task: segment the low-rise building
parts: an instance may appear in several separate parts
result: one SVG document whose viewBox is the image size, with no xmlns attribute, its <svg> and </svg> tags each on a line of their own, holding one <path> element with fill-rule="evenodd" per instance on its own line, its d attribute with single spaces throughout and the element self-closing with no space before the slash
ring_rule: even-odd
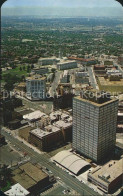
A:
<svg viewBox="0 0 123 196">
<path fill-rule="evenodd" d="M 60 80 L 60 83 L 69 83 L 70 81 L 70 74 L 68 70 L 64 70 L 64 72 Z"/>
<path fill-rule="evenodd" d="M 42 67 L 40 68 L 36 67 L 35 69 L 34 67 L 32 71 L 30 71 L 34 74 L 37 74 L 42 75 L 48 73 L 48 67 Z"/>
<path fill-rule="evenodd" d="M 86 58 L 80 58 L 72 56 L 67 58 L 70 60 L 75 60 L 79 63 L 82 63 L 84 65 L 92 65 L 96 64 L 96 60 L 94 59 L 88 58 L 84 59 Z"/>
<path fill-rule="evenodd" d="M 68 116 L 70 115 L 66 113 L 59 110 L 60 111 L 53 112 L 49 115 L 51 116 L 47 116 L 42 117 L 40 121 L 36 123 L 36 124 L 38 128 L 30 131 L 29 142 L 39 148 L 40 150 L 47 151 L 51 150 L 51 148 L 66 142 L 71 141 L 72 137 L 72 116 Z M 46 120 L 45 118 L 46 117 Z"/>
<path fill-rule="evenodd" d="M 99 88 L 102 92 L 103 91 L 114 93 L 122 93 L 123 91 L 123 79 L 121 79 L 118 81 L 111 81 L 111 79 L 109 78 L 102 77 L 98 77 L 98 82 Z"/>
<path fill-rule="evenodd" d="M 121 65 L 123 65 L 123 55 L 122 55 L 118 57 L 118 63 Z"/>
<path fill-rule="evenodd" d="M 93 69 L 94 71 L 96 76 L 106 76 L 106 66 L 102 65 L 95 65 L 94 67 L 93 65 Z"/>
<path fill-rule="evenodd" d="M 94 169 L 90 172 L 88 174 L 88 181 L 98 186 L 98 188 L 105 192 L 106 193 L 110 193 L 115 189 L 120 187 L 121 184 L 122 186 L 123 172 L 122 173 L 123 166 L 122 168 L 123 164 L 123 159 L 122 159 L 118 161 L 111 161 L 106 164 L 103 166 L 99 166 Z"/>
<path fill-rule="evenodd" d="M 54 125 L 62 130 L 63 138 L 64 136 L 64 141 L 67 142 L 72 140 L 72 117 L 70 118 L 65 120 L 61 120 L 54 123 Z"/>
<path fill-rule="evenodd" d="M 24 82 L 22 82 L 18 84 L 14 89 L 15 93 L 17 91 L 22 92 L 26 92 L 26 83 Z"/>
<path fill-rule="evenodd" d="M 29 196 L 30 194 L 30 192 L 28 191 L 18 183 L 16 184 L 10 187 L 12 188 L 10 189 L 4 193 L 7 195 L 10 196 Z"/>
<path fill-rule="evenodd" d="M 57 90 L 58 94 L 59 95 L 63 96 L 64 94 L 71 93 L 73 92 L 72 85 L 73 84 L 67 83 L 61 83 L 63 84 L 59 84 L 56 90 Z"/>
<path fill-rule="evenodd" d="M 45 126 L 44 130 L 42 130 L 38 128 L 31 131 L 30 132 L 30 137 L 29 139 L 30 143 L 37 147 L 41 150 L 43 151 L 47 151 L 52 150 L 50 149 L 64 142 L 64 139 L 60 128 L 57 127 L 52 125 L 50 125 L 46 127 Z"/>
<path fill-rule="evenodd" d="M 45 116 L 46 114 L 40 111 L 41 110 L 37 110 L 35 111 L 25 115 L 23 115 L 23 119 L 24 119 L 31 123 L 32 121 L 32 123 L 37 121 L 41 119 L 41 117 Z"/>
<path fill-rule="evenodd" d="M 75 77 L 75 83 L 80 84 L 80 83 L 87 84 L 89 83 L 89 76 L 87 72 L 76 72 Z"/>
<path fill-rule="evenodd" d="M 26 95 L 28 99 L 33 100 L 44 100 L 46 96 L 46 77 L 42 77 L 39 75 L 36 75 L 26 78 Z"/>
<path fill-rule="evenodd" d="M 52 112 L 50 115 L 51 124 L 54 122 L 61 120 L 66 120 L 70 118 L 71 118 L 67 112 L 63 112 L 60 110 L 59 110 Z"/>
<path fill-rule="evenodd" d="M 52 65 L 58 62 L 58 59 L 55 57 L 51 57 L 49 58 L 40 58 L 38 61 L 38 65 L 42 65 L 43 66 L 48 65 Z"/>
<path fill-rule="evenodd" d="M 47 115 L 44 116 L 43 117 L 42 115 L 41 120 L 37 121 L 35 124 L 35 126 L 41 128 L 41 129 L 44 128 L 44 127 L 49 125 L 51 121 L 49 116 Z"/>
<path fill-rule="evenodd" d="M 54 96 L 53 105 L 56 110 L 59 109 L 67 109 L 72 107 L 72 102 L 74 95 L 74 93 L 72 89 L 71 88 L 72 85 L 70 83 L 69 85 L 65 85 L 65 86 L 62 85 L 57 88 L 58 94 L 57 98 L 56 96 L 55 98 Z"/>
<path fill-rule="evenodd" d="M 57 64 L 57 69 L 60 70 L 65 70 L 70 69 L 77 68 L 77 62 L 75 61 L 64 61 Z"/>
<path fill-rule="evenodd" d="M 77 176 L 84 172 L 89 168 L 90 168 L 90 164 L 86 161 L 84 160 L 79 156 L 78 156 L 72 152 L 68 151 L 70 150 L 65 150 L 63 151 L 62 151 L 56 154 L 52 159 L 53 161 L 63 167 L 68 170 L 75 175 L 77 175 Z"/>
<path fill-rule="evenodd" d="M 14 182 L 18 183 L 28 191 L 32 194 L 35 195 L 36 195 L 36 191 L 40 190 L 44 188 L 49 185 L 49 176 L 36 166 L 29 162 L 26 163 L 22 165 L 18 167 L 20 168 L 15 169 L 12 173 L 13 174 L 12 178 Z"/>
<path fill-rule="evenodd" d="M 111 75 L 121 76 L 119 75 L 123 76 L 122 75 L 119 70 L 115 69 L 108 69 L 106 73 L 106 74 L 110 76 Z"/>
</svg>

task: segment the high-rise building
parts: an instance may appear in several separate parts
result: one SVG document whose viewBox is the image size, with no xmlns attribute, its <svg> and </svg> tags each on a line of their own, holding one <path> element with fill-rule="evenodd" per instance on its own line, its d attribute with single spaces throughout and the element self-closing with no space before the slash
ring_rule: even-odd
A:
<svg viewBox="0 0 123 196">
<path fill-rule="evenodd" d="M 42 77 L 39 75 L 33 75 L 35 76 L 28 77 L 26 80 L 26 88 L 27 98 L 31 100 L 40 100 L 45 99 L 46 95 L 46 77 Z"/>
<path fill-rule="evenodd" d="M 100 162 L 101 161 L 111 153 L 113 152 L 115 146 L 116 136 L 117 116 L 118 108 L 118 100 L 116 99 L 111 99 L 109 94 L 104 92 L 98 92 L 98 93 L 91 90 L 91 91 L 82 92 L 80 96 L 73 99 L 73 149 L 93 160 L 96 162 Z"/>
</svg>

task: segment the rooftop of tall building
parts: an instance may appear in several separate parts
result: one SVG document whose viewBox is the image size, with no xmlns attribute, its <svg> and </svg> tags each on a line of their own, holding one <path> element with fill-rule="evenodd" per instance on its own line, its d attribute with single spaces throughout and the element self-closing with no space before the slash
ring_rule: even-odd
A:
<svg viewBox="0 0 123 196">
<path fill-rule="evenodd" d="M 114 100 L 118 100 L 114 98 L 115 99 L 111 99 L 111 97 L 110 93 L 102 91 L 99 91 L 92 89 L 88 90 L 85 90 L 81 91 L 80 96 L 74 98 L 77 99 L 82 100 L 86 102 L 88 102 L 97 106 L 101 106 L 114 101 Z"/>
</svg>

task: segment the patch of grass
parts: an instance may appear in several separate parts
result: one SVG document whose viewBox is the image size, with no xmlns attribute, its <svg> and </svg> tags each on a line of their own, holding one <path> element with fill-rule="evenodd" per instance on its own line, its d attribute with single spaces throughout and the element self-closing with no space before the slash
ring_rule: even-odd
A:
<svg viewBox="0 0 123 196">
<path fill-rule="evenodd" d="M 11 73 L 9 74 L 16 74 L 21 76 L 22 75 L 27 75 L 28 73 L 27 74 L 27 69 L 25 67 L 25 70 L 21 70 L 20 72 L 20 67 L 16 67 L 15 69 L 8 70 L 2 73 L 3 77 L 5 74 Z"/>
<path fill-rule="evenodd" d="M 1 188 L 2 191 L 4 192 L 10 189 L 11 185 L 11 184 L 8 180 L 7 183 L 6 187 Z"/>
<path fill-rule="evenodd" d="M 20 70 L 20 67 L 24 68 L 22 67 L 24 66 L 19 66 L 14 69 L 8 70 L 4 72 L 2 72 L 2 78 L 1 82 L 3 83 L 4 81 L 4 77 L 7 73 L 8 74 L 16 75 L 20 77 L 23 75 L 26 77 L 27 77 L 29 73 L 27 71 L 27 66 L 25 66 L 25 70 Z"/>
</svg>

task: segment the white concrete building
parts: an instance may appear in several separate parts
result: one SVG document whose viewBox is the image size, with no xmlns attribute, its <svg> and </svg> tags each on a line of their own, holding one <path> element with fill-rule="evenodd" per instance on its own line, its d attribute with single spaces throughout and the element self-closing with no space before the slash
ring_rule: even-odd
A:
<svg viewBox="0 0 123 196">
<path fill-rule="evenodd" d="M 6 191 L 5 194 L 9 196 L 26 196 L 30 194 L 30 192 L 29 192 L 18 183 L 14 185 L 13 185 L 10 190 Z"/>
<path fill-rule="evenodd" d="M 122 75 L 119 70 L 111 69 L 109 70 L 107 70 L 107 75 Z"/>
<path fill-rule="evenodd" d="M 33 100 L 41 100 L 45 99 L 46 95 L 46 77 L 42 77 L 39 75 L 33 75 L 35 76 L 28 77 L 26 80 L 26 95 L 28 99 Z"/>
<path fill-rule="evenodd" d="M 63 150 L 65 151 L 62 151 L 56 154 L 52 159 L 52 160 L 61 166 L 68 170 L 72 173 L 76 175 L 80 174 L 81 173 L 86 170 L 90 167 L 90 164 L 84 160 L 80 157 L 75 154 L 74 154 L 68 150 Z"/>
<path fill-rule="evenodd" d="M 30 122 L 39 120 L 40 119 L 45 116 L 47 115 L 39 110 L 37 110 L 35 111 L 25 115 L 23 115 L 23 119 L 24 119 Z"/>
</svg>

